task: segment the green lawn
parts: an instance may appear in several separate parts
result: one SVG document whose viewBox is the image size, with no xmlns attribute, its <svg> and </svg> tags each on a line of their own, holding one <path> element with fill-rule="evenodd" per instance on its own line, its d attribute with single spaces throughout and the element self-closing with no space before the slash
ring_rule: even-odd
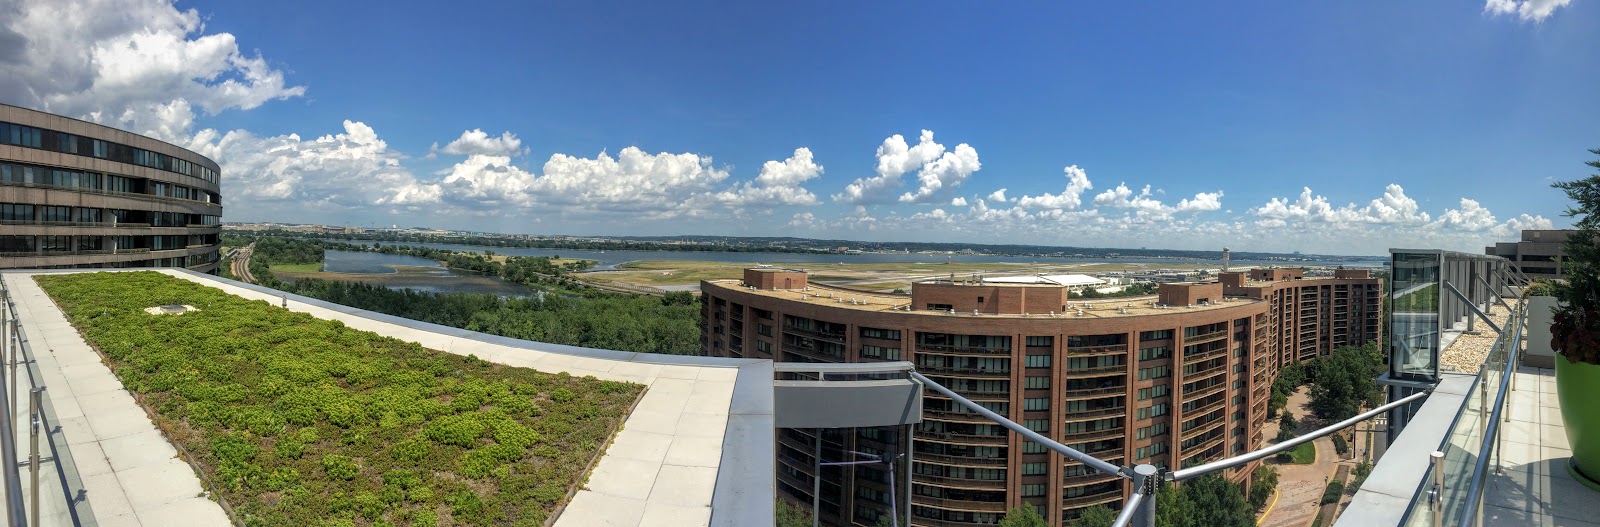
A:
<svg viewBox="0 0 1600 527">
<path fill-rule="evenodd" d="M 353 526 L 542 525 L 568 497 L 644 388 L 640 385 L 543 373 L 449 354 L 227 294 L 213 288 L 153 272 L 42 276 L 37 279 L 92 345 L 104 353 L 119 379 L 155 417 L 158 427 L 186 453 L 216 495 L 232 507 L 239 525 Z M 200 311 L 179 315 L 149 315 L 144 308 L 167 304 L 195 305 Z"/>
<path fill-rule="evenodd" d="M 277 263 L 269 264 L 269 268 L 275 272 L 306 273 L 321 272 L 323 268 L 323 263 L 317 262 L 315 263 L 293 264 L 283 264 Z"/>
<path fill-rule="evenodd" d="M 1313 442 L 1308 442 L 1297 446 L 1293 449 L 1287 452 L 1292 459 L 1286 462 L 1288 464 L 1311 464 L 1315 462 L 1316 456 L 1316 450 Z"/>
</svg>

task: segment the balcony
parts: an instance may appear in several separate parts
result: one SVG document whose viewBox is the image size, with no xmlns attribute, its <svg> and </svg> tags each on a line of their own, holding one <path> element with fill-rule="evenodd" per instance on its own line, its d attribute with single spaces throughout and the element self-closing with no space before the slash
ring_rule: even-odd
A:
<svg viewBox="0 0 1600 527">
<path fill-rule="evenodd" d="M 1107 366 L 1102 366 L 1090 368 L 1074 369 L 1066 369 L 1062 374 L 1067 378 L 1088 378 L 1115 375 L 1125 375 L 1127 372 L 1127 364 Z"/>
<path fill-rule="evenodd" d="M 1110 490 L 1088 495 L 1066 498 L 1062 499 L 1062 507 L 1065 509 L 1071 509 L 1123 500 L 1122 491 L 1119 485 Z"/>
<path fill-rule="evenodd" d="M 977 512 L 991 512 L 1004 513 L 1006 510 L 1004 501 L 974 501 L 934 497 L 921 495 L 913 495 L 912 504 L 935 507 L 946 510 Z"/>
<path fill-rule="evenodd" d="M 781 329 L 786 333 L 843 344 L 846 338 L 844 332 L 828 332 L 811 329 L 806 329 L 790 326 L 785 326 Z"/>
<path fill-rule="evenodd" d="M 919 363 L 917 367 L 919 371 L 931 376 L 936 375 L 943 377 L 966 375 L 979 379 L 1010 379 L 1010 369 L 1001 369 L 974 367 L 950 366 L 923 363 Z"/>
<path fill-rule="evenodd" d="M 780 347 L 784 353 L 797 355 L 803 357 L 809 358 L 817 362 L 841 362 L 844 360 L 842 356 L 830 354 L 819 350 L 802 348 L 790 345 L 785 345 Z"/>
<path fill-rule="evenodd" d="M 961 478 L 917 473 L 913 475 L 913 480 L 918 484 L 933 485 L 946 488 L 974 490 L 993 490 L 1004 491 L 1006 487 L 1006 480 L 1002 479 L 996 480 Z"/>
<path fill-rule="evenodd" d="M 1190 440 L 1202 435 L 1207 432 L 1214 430 L 1226 424 L 1227 420 L 1219 417 L 1198 426 L 1188 431 L 1183 432 L 1180 437 L 1180 442 Z"/>
<path fill-rule="evenodd" d="M 1066 487 L 1074 487 L 1120 479 L 1116 475 L 1097 472 L 1089 472 L 1083 474 L 1064 476 L 1062 479 L 1062 485 Z"/>
<path fill-rule="evenodd" d="M 917 353 L 929 353 L 946 355 L 965 356 L 1011 356 L 1011 348 L 996 348 L 972 346 L 939 345 L 918 343 L 914 346 Z"/>
<path fill-rule="evenodd" d="M 954 444 L 984 446 L 1006 446 L 1008 438 L 1006 435 L 979 435 L 951 432 L 918 430 L 914 432 L 914 437 L 919 441 L 930 441 Z"/>
<path fill-rule="evenodd" d="M 1067 354 L 1075 356 L 1089 356 L 1110 355 L 1126 353 L 1128 348 L 1126 344 L 1117 344 L 1115 345 L 1091 346 L 1075 346 L 1066 348 Z"/>
<path fill-rule="evenodd" d="M 917 462 L 927 462 L 950 466 L 991 468 L 996 467 L 1005 467 L 1008 463 L 1008 459 L 1004 457 L 993 457 L 985 458 L 947 455 L 921 452 L 914 452 L 913 459 Z"/>
<path fill-rule="evenodd" d="M 1226 328 L 1221 330 L 1200 334 L 1190 337 L 1183 337 L 1183 345 L 1191 345 L 1203 343 L 1224 337 L 1229 333 Z"/>
<path fill-rule="evenodd" d="M 1126 405 L 1118 406 L 1065 412 L 1062 419 L 1066 422 L 1072 422 L 1088 420 L 1107 417 L 1121 416 L 1126 414 L 1128 408 Z"/>
<path fill-rule="evenodd" d="M 1061 440 L 1064 443 L 1077 443 L 1088 442 L 1105 439 L 1113 439 L 1120 438 L 1126 435 L 1127 428 L 1124 426 L 1119 426 L 1100 430 L 1078 432 L 1063 434 Z"/>
<path fill-rule="evenodd" d="M 1116 386 L 1092 388 L 1070 388 L 1062 390 L 1062 398 L 1066 400 L 1072 400 L 1101 397 L 1119 395 L 1124 395 L 1128 392 L 1126 386 L 1122 385 Z"/>
<path fill-rule="evenodd" d="M 1191 391 L 1186 386 L 1185 390 L 1186 392 L 1181 399 L 1184 403 L 1192 400 L 1201 398 L 1218 393 L 1226 389 L 1226 383 L 1219 383 L 1202 388 L 1198 388 Z"/>
</svg>

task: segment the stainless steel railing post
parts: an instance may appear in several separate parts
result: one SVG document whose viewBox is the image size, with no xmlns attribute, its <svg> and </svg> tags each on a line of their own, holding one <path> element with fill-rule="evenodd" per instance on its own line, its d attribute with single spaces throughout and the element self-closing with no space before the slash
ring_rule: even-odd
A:
<svg viewBox="0 0 1600 527">
<path fill-rule="evenodd" d="M 1434 527 L 1443 527 L 1443 522 L 1444 480 L 1445 480 L 1443 463 L 1444 459 L 1444 453 L 1440 451 L 1435 451 L 1430 454 L 1430 458 L 1433 474 L 1433 481 L 1430 499 L 1430 508 L 1432 512 L 1432 523 Z"/>
<path fill-rule="evenodd" d="M 29 419 L 31 423 L 29 468 L 30 472 L 31 484 L 30 492 L 31 496 L 30 506 L 32 514 L 32 527 L 40 527 L 39 467 L 40 463 L 39 448 L 39 435 L 41 427 L 40 408 L 40 395 L 43 391 L 42 387 L 30 390 L 29 407 Z"/>
</svg>

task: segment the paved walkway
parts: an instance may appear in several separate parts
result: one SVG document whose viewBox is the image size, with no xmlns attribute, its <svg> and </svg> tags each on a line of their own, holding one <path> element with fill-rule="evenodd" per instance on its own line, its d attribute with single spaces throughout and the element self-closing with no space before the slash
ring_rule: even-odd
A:
<svg viewBox="0 0 1600 527">
<path fill-rule="evenodd" d="M 207 498 L 197 476 L 160 432 L 130 394 L 37 285 L 29 275 L 8 274 L 3 276 L 16 302 L 17 309 L 50 398 L 99 527 L 144 526 L 225 526 L 231 524 L 219 504 Z M 53 501 L 41 501 L 47 525 L 66 525 L 64 503 L 51 508 Z M 41 480 L 41 489 L 57 490 L 60 486 Z"/>
<path fill-rule="evenodd" d="M 1310 525 L 1318 511 L 1318 503 L 1328 480 L 1336 471 L 1335 449 L 1330 438 L 1325 437 L 1312 441 L 1316 448 L 1316 461 L 1308 465 L 1283 464 L 1275 466 L 1279 471 L 1278 502 L 1261 523 L 1261 527 L 1305 527 Z M 1309 403 L 1308 388 L 1302 387 L 1290 396 L 1286 408 L 1301 422 L 1300 433 L 1313 430 L 1303 422 L 1312 412 L 1305 406 Z M 1268 444 L 1276 444 L 1277 420 L 1270 420 L 1263 430 Z"/>
</svg>

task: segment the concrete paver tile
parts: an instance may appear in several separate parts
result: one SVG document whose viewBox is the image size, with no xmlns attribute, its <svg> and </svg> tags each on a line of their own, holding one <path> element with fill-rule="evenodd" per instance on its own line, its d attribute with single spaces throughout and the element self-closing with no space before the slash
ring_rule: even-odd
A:
<svg viewBox="0 0 1600 527">
<path fill-rule="evenodd" d="M 668 464 L 663 466 L 657 476 L 649 501 L 682 506 L 710 506 L 717 473 L 716 468 L 680 466 Z"/>
<path fill-rule="evenodd" d="M 647 499 L 655 482 L 655 477 L 661 467 L 660 463 L 619 458 L 602 460 L 590 476 L 586 487 L 591 491 L 619 497 L 641 500 Z"/>
<path fill-rule="evenodd" d="M 638 525 L 644 513 L 645 501 L 635 500 L 591 492 L 579 492 L 565 509 L 556 523 L 556 527 L 633 527 Z"/>
</svg>

